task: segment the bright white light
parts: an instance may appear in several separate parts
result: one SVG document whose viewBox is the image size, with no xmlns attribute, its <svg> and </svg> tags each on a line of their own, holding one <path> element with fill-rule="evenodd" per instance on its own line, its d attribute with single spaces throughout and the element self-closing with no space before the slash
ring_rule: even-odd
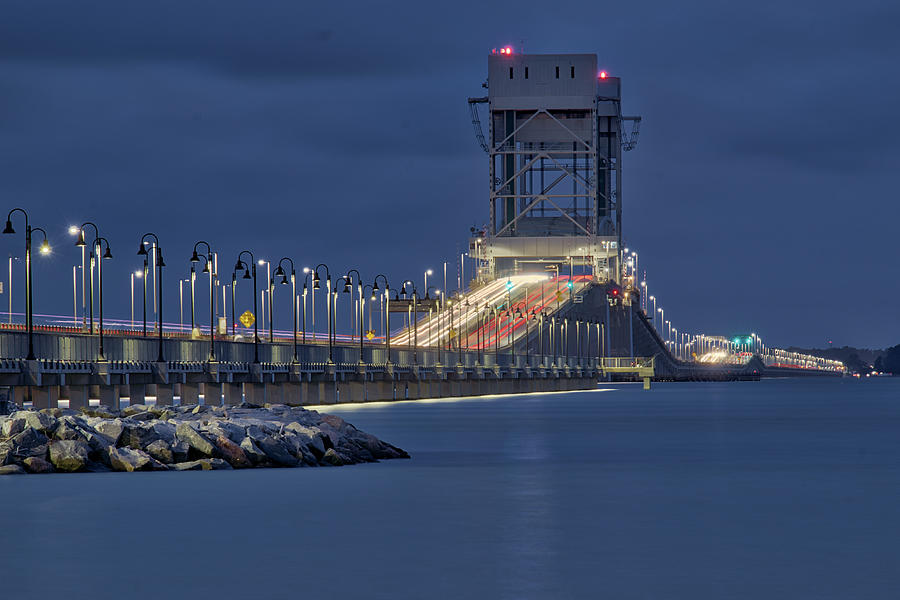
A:
<svg viewBox="0 0 900 600">
<path fill-rule="evenodd" d="M 264 265 L 266 261 L 262 259 L 259 259 L 257 264 L 261 266 Z"/>
<path fill-rule="evenodd" d="M 77 235 L 81 230 L 78 226 L 73 225 L 68 228 L 68 230 L 69 234 L 73 235 Z"/>
</svg>

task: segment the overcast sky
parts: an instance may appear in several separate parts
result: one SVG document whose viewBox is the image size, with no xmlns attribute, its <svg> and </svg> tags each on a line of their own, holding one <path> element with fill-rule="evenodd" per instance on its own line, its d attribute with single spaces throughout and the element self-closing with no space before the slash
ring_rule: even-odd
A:
<svg viewBox="0 0 900 600">
<path fill-rule="evenodd" d="M 624 111 L 644 116 L 638 148 L 625 156 L 624 237 L 639 253 L 650 287 L 680 331 L 730 334 L 754 330 L 775 345 L 857 345 L 879 347 L 900 343 L 898 255 L 900 104 L 900 6 L 895 2 L 674 3 L 518 2 L 486 7 L 480 2 L 335 2 L 331 3 L 156 0 L 152 2 L 7 0 L 0 5 L 0 195 L 7 208 L 23 205 L 54 242 L 54 256 L 36 258 L 35 312 L 71 312 L 71 268 L 80 257 L 65 229 L 74 222 L 96 221 L 116 257 L 106 264 L 107 313 L 127 318 L 129 273 L 140 265 L 135 248 L 145 230 L 159 234 L 166 259 L 167 321 L 178 316 L 177 280 L 187 276 L 192 243 L 206 238 L 224 259 L 223 277 L 244 247 L 269 260 L 290 255 L 299 266 L 326 261 L 337 273 L 356 266 L 367 279 L 380 271 L 396 282 L 451 262 L 466 248 L 469 227 L 487 221 L 487 159 L 474 140 L 465 97 L 481 94 L 489 49 L 508 44 L 528 52 L 596 52 L 602 68 L 623 79 Z M 0 253 L 21 255 L 21 237 L 3 236 Z"/>
</svg>

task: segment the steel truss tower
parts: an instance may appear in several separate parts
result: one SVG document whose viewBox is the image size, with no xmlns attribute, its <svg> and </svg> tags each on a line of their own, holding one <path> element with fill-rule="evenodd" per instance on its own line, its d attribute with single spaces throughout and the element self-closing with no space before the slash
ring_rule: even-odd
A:
<svg viewBox="0 0 900 600">
<path fill-rule="evenodd" d="M 517 55 L 507 48 L 488 56 L 488 97 L 469 99 L 477 138 L 489 157 L 489 227 L 470 239 L 470 256 L 477 258 L 479 280 L 488 280 L 524 272 L 537 272 L 564 263 L 601 280 L 620 280 L 619 258 L 622 246 L 622 153 L 635 147 L 640 117 L 622 117 L 620 98 L 620 79 L 598 71 L 596 54 Z M 488 134 L 485 140 L 477 108 L 480 103 L 488 104 Z"/>
</svg>

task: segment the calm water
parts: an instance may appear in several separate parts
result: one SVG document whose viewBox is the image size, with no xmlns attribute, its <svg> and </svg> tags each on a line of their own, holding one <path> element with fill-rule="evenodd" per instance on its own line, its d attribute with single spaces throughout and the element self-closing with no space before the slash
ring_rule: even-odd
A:
<svg viewBox="0 0 900 600">
<path fill-rule="evenodd" d="M 659 384 L 649 393 L 627 384 L 609 391 L 339 407 L 331 411 L 411 452 L 414 459 L 348 468 L 225 472 L 67 475 L 0 478 L 0 588 L 5 598 L 306 598 L 786 598 L 897 598 L 900 590 L 900 379 L 871 381 L 775 381 L 717 384 Z"/>
</svg>

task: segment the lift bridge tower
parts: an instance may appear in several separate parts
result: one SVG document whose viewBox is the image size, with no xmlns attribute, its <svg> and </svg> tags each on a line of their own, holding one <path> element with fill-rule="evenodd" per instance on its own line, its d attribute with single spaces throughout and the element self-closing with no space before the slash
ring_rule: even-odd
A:
<svg viewBox="0 0 900 600">
<path fill-rule="evenodd" d="M 508 47 L 493 51 L 488 58 L 487 97 L 468 98 L 476 137 L 489 159 L 489 224 L 482 230 L 473 228 L 469 256 L 476 260 L 478 280 L 486 281 L 511 275 L 556 270 L 561 273 L 590 274 L 597 280 L 621 282 L 622 222 L 622 153 L 635 147 L 641 118 L 621 115 L 621 80 L 599 70 L 596 54 L 518 54 Z M 487 136 L 482 128 L 479 105 L 487 104 Z"/>
</svg>

